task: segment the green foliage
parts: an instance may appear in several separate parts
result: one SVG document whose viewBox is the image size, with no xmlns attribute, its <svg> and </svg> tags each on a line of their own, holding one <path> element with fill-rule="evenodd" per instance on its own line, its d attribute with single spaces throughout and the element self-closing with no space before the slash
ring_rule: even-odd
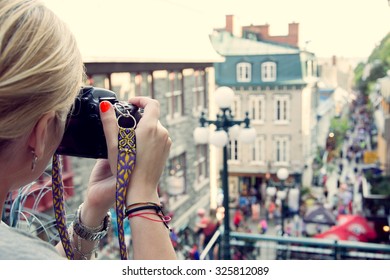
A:
<svg viewBox="0 0 390 280">
<path fill-rule="evenodd" d="M 368 95 L 370 84 L 375 83 L 377 79 L 384 77 L 386 73 L 390 68 L 390 31 L 381 41 L 379 45 L 374 48 L 367 61 L 367 64 L 370 64 L 372 68 L 371 67 L 370 73 L 367 79 L 365 80 L 362 79 L 363 74 L 366 64 L 362 63 L 358 64 L 354 71 L 355 75 L 354 81 L 356 88 L 360 90 L 363 93 Z"/>
<path fill-rule="evenodd" d="M 310 187 L 305 186 L 301 188 L 301 196 L 304 196 L 310 193 Z"/>
<path fill-rule="evenodd" d="M 335 117 L 331 119 L 330 126 L 330 131 L 334 133 L 335 141 L 336 143 L 335 148 L 338 149 L 342 144 L 344 140 L 345 135 L 349 128 L 349 123 L 347 117 L 337 118 L 339 117 Z"/>
<path fill-rule="evenodd" d="M 381 195 L 390 196 L 390 176 L 380 176 L 374 175 L 370 172 L 367 172 L 366 177 L 371 186 L 371 194 Z"/>
<path fill-rule="evenodd" d="M 368 59 L 368 62 L 371 63 L 375 62 L 377 60 L 381 61 L 384 66 L 386 70 L 390 69 L 390 31 L 381 41 L 379 45 L 374 49 Z"/>
<path fill-rule="evenodd" d="M 361 62 L 356 66 L 356 68 L 354 70 L 354 81 L 355 85 L 358 85 L 359 83 L 362 79 L 364 69 L 365 65 L 365 63 Z"/>
<path fill-rule="evenodd" d="M 374 63 L 372 68 L 371 69 L 369 77 L 367 79 L 370 81 L 376 81 L 376 80 L 385 76 L 386 76 L 387 66 L 383 63 L 380 61 L 376 61 L 376 63 Z"/>
</svg>

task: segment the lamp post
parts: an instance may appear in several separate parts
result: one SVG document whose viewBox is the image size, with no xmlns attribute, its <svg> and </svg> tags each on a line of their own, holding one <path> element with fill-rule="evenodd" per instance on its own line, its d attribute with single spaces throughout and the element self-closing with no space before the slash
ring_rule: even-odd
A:
<svg viewBox="0 0 390 280">
<path fill-rule="evenodd" d="M 287 194 L 288 193 L 284 190 L 285 186 L 284 183 L 287 178 L 288 178 L 289 174 L 289 172 L 287 168 L 279 168 L 277 172 L 277 176 L 281 183 L 280 188 L 277 193 L 277 197 L 281 200 L 281 229 L 282 235 L 283 237 L 285 232 L 284 229 L 285 207 L 285 201 Z"/>
<path fill-rule="evenodd" d="M 245 118 L 242 120 L 234 120 L 234 117 L 231 113 L 230 107 L 234 99 L 234 93 L 232 89 L 228 87 L 219 87 L 214 93 L 216 103 L 220 109 L 221 113 L 217 115 L 216 120 L 210 120 L 205 118 L 204 112 L 201 113 L 200 121 L 200 127 L 197 127 L 194 131 L 194 139 L 196 143 L 201 144 L 209 143 L 217 147 L 223 148 L 223 160 L 222 181 L 224 216 L 224 230 L 222 238 L 222 254 L 224 260 L 231 260 L 230 251 L 230 226 L 229 203 L 228 169 L 228 143 L 229 137 L 236 139 L 243 143 L 251 143 L 255 140 L 256 134 L 256 130 L 249 127 L 250 121 L 247 112 Z M 205 125 L 215 125 L 216 130 L 209 134 L 209 130 Z M 243 124 L 245 124 L 244 128 L 239 127 Z"/>
</svg>

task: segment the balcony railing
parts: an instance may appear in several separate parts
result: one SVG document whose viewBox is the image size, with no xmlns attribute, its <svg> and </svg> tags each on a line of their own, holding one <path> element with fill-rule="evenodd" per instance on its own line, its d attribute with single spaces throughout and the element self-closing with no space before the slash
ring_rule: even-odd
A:
<svg viewBox="0 0 390 280">
<path fill-rule="evenodd" d="M 239 259 L 274 260 L 314 260 L 316 259 L 323 260 L 390 260 L 390 245 L 370 243 L 346 241 L 341 241 L 326 239 L 275 236 L 258 234 L 235 232 L 231 232 L 230 237 L 230 242 L 232 253 L 232 259 Z M 203 257 L 207 256 L 207 249 L 212 247 L 212 243 L 204 249 L 206 249 L 202 254 Z M 210 242 L 214 241 L 219 243 L 218 238 L 213 238 Z"/>
</svg>

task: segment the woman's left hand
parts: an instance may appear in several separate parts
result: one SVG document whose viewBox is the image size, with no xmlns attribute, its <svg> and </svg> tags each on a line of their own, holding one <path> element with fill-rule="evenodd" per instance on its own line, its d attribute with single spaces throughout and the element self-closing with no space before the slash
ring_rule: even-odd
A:
<svg viewBox="0 0 390 280">
<path fill-rule="evenodd" d="M 98 159 L 91 173 L 87 191 L 86 197 L 81 215 L 82 221 L 88 226 L 98 226 L 104 218 L 109 208 L 113 207 L 115 202 L 116 174 L 116 165 L 115 165 L 117 156 L 118 136 L 118 127 L 115 112 L 113 107 L 109 102 L 105 102 L 106 107 L 104 113 L 100 114 L 103 125 L 109 154 L 109 159 Z"/>
</svg>

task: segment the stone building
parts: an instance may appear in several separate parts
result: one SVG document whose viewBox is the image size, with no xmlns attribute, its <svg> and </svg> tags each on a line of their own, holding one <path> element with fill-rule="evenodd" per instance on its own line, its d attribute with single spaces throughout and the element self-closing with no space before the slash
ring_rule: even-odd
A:
<svg viewBox="0 0 390 280">
<path fill-rule="evenodd" d="M 234 26 L 234 17 L 226 16 L 226 28 L 216 29 L 211 38 L 215 50 L 225 58 L 224 63 L 215 63 L 216 85 L 231 87 L 235 92 L 235 100 L 232 110 L 234 117 L 243 118 L 246 111 L 250 113 L 251 125 L 257 129 L 257 140 L 252 146 L 243 145 L 236 141 L 230 141 L 229 179 L 232 196 L 246 195 L 252 190 L 265 196 L 265 184 L 269 179 L 277 180 L 276 176 L 277 170 L 283 167 L 288 168 L 290 176 L 287 181 L 300 187 L 302 175 L 306 165 L 315 149 L 316 108 L 318 104 L 317 93 L 317 60 L 314 54 L 301 49 L 297 46 L 298 38 L 298 23 L 289 24 L 289 36 L 268 36 L 268 26 L 247 26 L 240 29 Z"/>
</svg>

